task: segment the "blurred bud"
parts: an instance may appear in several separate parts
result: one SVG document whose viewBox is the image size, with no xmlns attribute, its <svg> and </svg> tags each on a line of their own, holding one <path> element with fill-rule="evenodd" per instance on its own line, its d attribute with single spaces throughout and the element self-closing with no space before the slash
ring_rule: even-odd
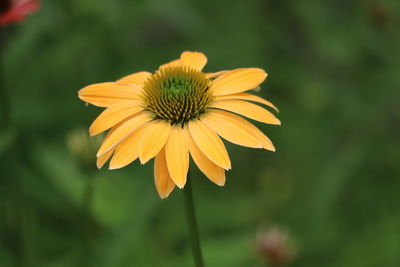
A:
<svg viewBox="0 0 400 267">
<path fill-rule="evenodd" d="M 67 143 L 67 147 L 69 151 L 77 160 L 81 167 L 88 170 L 95 169 L 96 165 L 96 155 L 97 151 L 101 144 L 101 140 L 102 140 L 101 136 L 90 137 L 86 129 L 82 128 L 78 128 L 68 133 L 66 143 Z"/>
<path fill-rule="evenodd" d="M 287 231 L 284 230 L 277 226 L 274 226 L 266 230 L 261 231 L 257 236 L 257 246 L 259 251 L 264 258 L 268 262 L 273 266 L 287 266 L 295 257 L 297 253 L 297 249 L 294 242 L 290 236 Z"/>
<path fill-rule="evenodd" d="M 391 18 L 390 10 L 389 10 L 387 6 L 385 6 L 383 2 L 378 0 L 376 0 L 372 2 L 371 13 L 372 18 L 374 22 L 377 26 L 382 27 L 388 24 L 388 23 Z"/>
</svg>

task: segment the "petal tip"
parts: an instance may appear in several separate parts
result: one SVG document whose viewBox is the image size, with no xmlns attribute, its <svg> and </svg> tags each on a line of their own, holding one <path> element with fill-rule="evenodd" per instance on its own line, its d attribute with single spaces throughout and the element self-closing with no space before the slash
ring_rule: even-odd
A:
<svg viewBox="0 0 400 267">
<path fill-rule="evenodd" d="M 160 194 L 162 193 L 158 192 L 159 196 L 162 200 L 166 199 L 170 194 L 172 191 L 171 192 Z"/>
<path fill-rule="evenodd" d="M 260 68 L 250 68 L 248 69 L 252 70 L 256 72 L 260 72 L 258 73 L 261 75 L 260 79 L 261 77 L 264 81 L 268 76 L 268 74 L 264 69 Z"/>
<path fill-rule="evenodd" d="M 273 144 L 268 145 L 270 146 L 264 146 L 263 149 L 273 152 L 276 152 L 276 149 Z"/>
<path fill-rule="evenodd" d="M 225 181 L 220 182 L 217 183 L 215 184 L 221 187 L 225 186 Z"/>
<path fill-rule="evenodd" d="M 146 157 L 142 154 L 139 155 L 139 160 L 141 164 L 142 165 L 146 164 L 150 159 L 151 158 Z"/>
<path fill-rule="evenodd" d="M 124 166 L 118 166 L 118 164 L 117 164 L 111 160 L 111 162 L 110 162 L 108 170 L 114 170 L 122 168 Z"/>
<path fill-rule="evenodd" d="M 175 184 L 179 189 L 183 189 L 186 183 L 186 181 L 178 183 L 175 182 Z"/>
<path fill-rule="evenodd" d="M 91 136 L 95 136 L 97 134 L 95 130 L 95 128 L 94 130 L 92 126 L 90 126 L 89 129 L 89 135 Z"/>
<path fill-rule="evenodd" d="M 272 121 L 270 122 L 267 123 L 273 125 L 281 126 L 281 121 L 275 117 L 274 117 Z"/>
<path fill-rule="evenodd" d="M 184 189 L 184 186 L 176 184 L 179 189 Z"/>
</svg>

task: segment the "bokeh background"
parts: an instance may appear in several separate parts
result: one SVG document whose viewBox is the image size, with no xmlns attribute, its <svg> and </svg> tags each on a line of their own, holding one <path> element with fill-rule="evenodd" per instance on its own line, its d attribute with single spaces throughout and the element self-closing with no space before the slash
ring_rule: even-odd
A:
<svg viewBox="0 0 400 267">
<path fill-rule="evenodd" d="M 88 84 L 115 80 L 125 75 L 142 70 L 153 71 L 161 64 L 176 58 L 183 50 L 202 51 L 210 58 L 205 71 L 215 71 L 240 67 L 262 67 L 270 74 L 259 94 L 279 106 L 282 127 L 256 124 L 275 142 L 277 153 L 227 145 L 233 165 L 225 187 L 216 187 L 193 168 L 193 184 L 205 260 L 209 267 L 273 266 L 265 261 L 266 252 L 260 252 L 260 232 L 276 225 L 289 236 L 297 253 L 288 266 L 362 267 L 377 266 L 400 267 L 400 140 L 399 136 L 400 58 L 400 2 L 387 0 L 286 1 L 276 0 L 189 1 L 177 0 L 130 1 L 86 0 L 43 0 L 41 9 L 22 23 L 2 28 L 2 83 L 8 94 L 1 97 L 2 108 L 9 106 L 10 120 L 2 120 L 0 127 L 0 267 L 49 267 L 89 266 L 104 267 L 151 266 L 192 266 L 192 262 L 181 192 L 176 189 L 167 200 L 160 200 L 153 184 L 152 163 L 142 166 L 138 162 L 118 171 L 96 170 L 92 157 L 85 163 L 68 148 L 68 136 L 79 129 L 86 129 L 101 109 L 86 105 L 77 98 L 77 91 Z M 74 146 L 85 145 L 85 133 Z"/>
</svg>

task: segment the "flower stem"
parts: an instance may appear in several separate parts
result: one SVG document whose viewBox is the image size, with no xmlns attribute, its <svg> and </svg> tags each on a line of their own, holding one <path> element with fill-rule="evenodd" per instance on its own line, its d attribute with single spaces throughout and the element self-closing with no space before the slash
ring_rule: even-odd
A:
<svg viewBox="0 0 400 267">
<path fill-rule="evenodd" d="M 3 68 L 4 60 L 4 55 L 3 51 L 5 47 L 6 39 L 6 35 L 5 31 L 3 27 L 0 27 L 0 103 L 1 101 L 0 107 L 0 111 L 1 115 L 4 125 L 8 126 L 9 122 L 10 112 L 9 98 L 8 93 L 5 87 L 4 74 L 4 66 Z"/>
<path fill-rule="evenodd" d="M 195 212 L 195 208 L 193 200 L 193 195 L 191 185 L 191 180 L 189 174 L 188 175 L 187 182 L 183 190 L 184 192 L 184 198 L 186 215 L 190 234 L 190 239 L 192 251 L 193 256 L 196 267 L 204 267 L 204 265 L 201 248 L 196 216 Z"/>
<path fill-rule="evenodd" d="M 94 191 L 94 183 L 92 174 L 88 174 L 85 181 L 82 198 L 82 210 L 83 214 L 82 219 L 82 252 L 80 260 L 81 262 L 80 266 L 86 266 L 84 267 L 90 266 L 90 259 L 92 255 L 92 234 L 91 215 L 93 203 Z"/>
</svg>

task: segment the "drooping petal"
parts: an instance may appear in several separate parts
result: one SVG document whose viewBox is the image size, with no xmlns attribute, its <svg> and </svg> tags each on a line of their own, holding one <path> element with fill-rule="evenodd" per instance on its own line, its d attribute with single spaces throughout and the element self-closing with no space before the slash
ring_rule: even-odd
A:
<svg viewBox="0 0 400 267">
<path fill-rule="evenodd" d="M 209 127 L 199 120 L 193 120 L 189 122 L 189 130 L 192 137 L 195 143 L 202 153 L 203 152 L 207 156 L 209 160 L 210 160 L 217 165 L 225 169 L 231 169 L 231 164 L 228 153 L 223 143 L 216 133 L 209 128 Z"/>
<path fill-rule="evenodd" d="M 136 130 L 116 146 L 115 152 L 110 163 L 110 170 L 124 167 L 132 162 L 138 158 L 139 154 L 139 147 L 141 140 L 143 136 L 144 129 L 146 129 L 147 123 Z"/>
<path fill-rule="evenodd" d="M 243 68 L 230 71 L 226 73 L 214 80 L 211 89 L 213 95 L 217 96 L 242 92 L 252 89 L 256 87 L 262 83 L 266 78 L 267 74 L 264 70 L 257 68 Z"/>
<path fill-rule="evenodd" d="M 167 197 L 173 190 L 175 186 L 175 185 L 169 174 L 169 172 L 167 166 L 166 158 L 165 153 L 165 149 L 163 148 L 157 155 L 155 158 L 154 165 L 154 179 L 157 191 L 158 191 L 159 196 L 163 199 Z"/>
<path fill-rule="evenodd" d="M 189 153 L 188 148 L 183 135 L 181 126 L 174 125 L 176 126 L 171 127 L 171 131 L 167 142 L 165 146 L 165 153 L 166 157 L 167 165 L 171 178 L 174 182 L 179 188 L 183 188 L 186 182 L 189 165 Z"/>
<path fill-rule="evenodd" d="M 99 156 L 98 154 L 97 157 L 97 166 L 99 169 L 103 167 L 103 166 L 113 154 L 115 151 L 116 147 L 113 147 L 113 148 Z M 118 123 L 118 124 L 109 130 L 107 134 L 103 140 L 103 144 L 115 131 L 120 126 L 128 120 L 125 120 Z"/>
<path fill-rule="evenodd" d="M 200 71 L 203 69 L 207 62 L 207 58 L 204 54 L 199 52 L 194 52 L 186 51 L 182 53 L 180 59 L 180 63 L 181 65 L 190 67 L 199 71 Z"/>
<path fill-rule="evenodd" d="M 232 94 L 228 95 L 218 96 L 214 99 L 217 101 L 220 100 L 231 99 L 235 99 L 246 100 L 260 103 L 268 106 L 272 108 L 276 111 L 279 112 L 278 108 L 275 106 L 270 102 L 262 98 L 255 95 L 250 94 L 246 93 L 239 93 L 235 94 Z"/>
<path fill-rule="evenodd" d="M 269 111 L 255 104 L 246 101 L 238 100 L 220 100 L 212 103 L 210 107 L 227 110 L 247 117 L 251 119 L 263 122 L 269 124 L 280 125 L 280 121 Z"/>
<path fill-rule="evenodd" d="M 193 140 L 187 127 L 184 127 L 183 131 L 185 138 L 187 144 L 191 155 L 195 163 L 205 176 L 210 180 L 220 186 L 224 186 L 226 178 L 224 169 L 218 166 L 211 161 L 202 153 Z"/>
<path fill-rule="evenodd" d="M 103 83 L 94 84 L 87 86 L 80 90 L 78 94 L 80 99 L 86 102 L 97 106 L 104 107 L 109 107 L 116 103 L 121 101 L 132 100 L 141 100 L 140 94 L 141 86 L 137 85 L 132 85 L 120 84 L 113 82 L 107 82 Z"/>
<path fill-rule="evenodd" d="M 126 121 L 118 127 L 112 130 L 113 132 L 105 138 L 97 154 L 98 158 L 99 157 L 117 145 L 128 136 L 132 133 L 139 127 L 145 123 L 150 121 L 153 119 L 152 115 L 148 112 L 142 111 Z"/>
<path fill-rule="evenodd" d="M 255 126 L 246 120 L 240 117 L 233 114 L 230 115 L 235 116 L 236 116 L 236 119 L 241 120 L 245 125 L 247 122 L 247 127 L 252 130 L 253 133 L 261 143 L 262 144 L 262 148 L 267 150 L 275 152 L 276 150 L 271 140 L 260 130 Z"/>
<path fill-rule="evenodd" d="M 251 131 L 248 131 L 248 128 L 239 121 L 225 115 L 226 112 L 218 110 L 213 110 L 215 111 L 210 112 L 201 118 L 201 121 L 205 123 L 209 127 L 213 130 L 219 135 L 225 139 L 235 144 L 248 147 L 257 148 L 262 148 L 261 142 L 253 135 Z"/>
<path fill-rule="evenodd" d="M 132 101 L 125 101 L 112 106 L 103 111 L 90 126 L 89 131 L 90 135 L 93 136 L 103 132 L 107 130 L 128 117 L 136 114 L 143 110 L 138 101 L 130 100 Z"/>
<path fill-rule="evenodd" d="M 111 157 L 115 150 L 115 149 L 116 148 L 112 149 L 107 152 L 101 156 L 97 158 L 97 162 L 96 163 L 98 169 L 101 169 L 108 160 Z"/>
<path fill-rule="evenodd" d="M 264 149 L 272 151 L 275 151 L 275 148 L 272 143 L 270 139 L 261 131 L 254 125 L 245 119 L 239 116 L 232 113 L 220 110 L 216 110 L 209 114 L 212 114 L 219 117 L 219 119 L 223 119 L 232 123 L 234 123 L 244 131 L 253 135 L 259 142 Z"/>
<path fill-rule="evenodd" d="M 142 140 L 140 144 L 139 155 L 140 161 L 143 165 L 152 158 L 155 157 L 166 143 L 170 133 L 171 125 L 167 122 L 163 120 L 155 120 L 146 124 L 146 128 L 143 135 Z"/>
<path fill-rule="evenodd" d="M 124 77 L 118 80 L 117 79 L 117 83 L 126 84 L 135 84 L 142 85 L 147 78 L 151 76 L 151 73 L 149 72 L 136 72 L 138 73 L 131 74 Z"/>
</svg>

